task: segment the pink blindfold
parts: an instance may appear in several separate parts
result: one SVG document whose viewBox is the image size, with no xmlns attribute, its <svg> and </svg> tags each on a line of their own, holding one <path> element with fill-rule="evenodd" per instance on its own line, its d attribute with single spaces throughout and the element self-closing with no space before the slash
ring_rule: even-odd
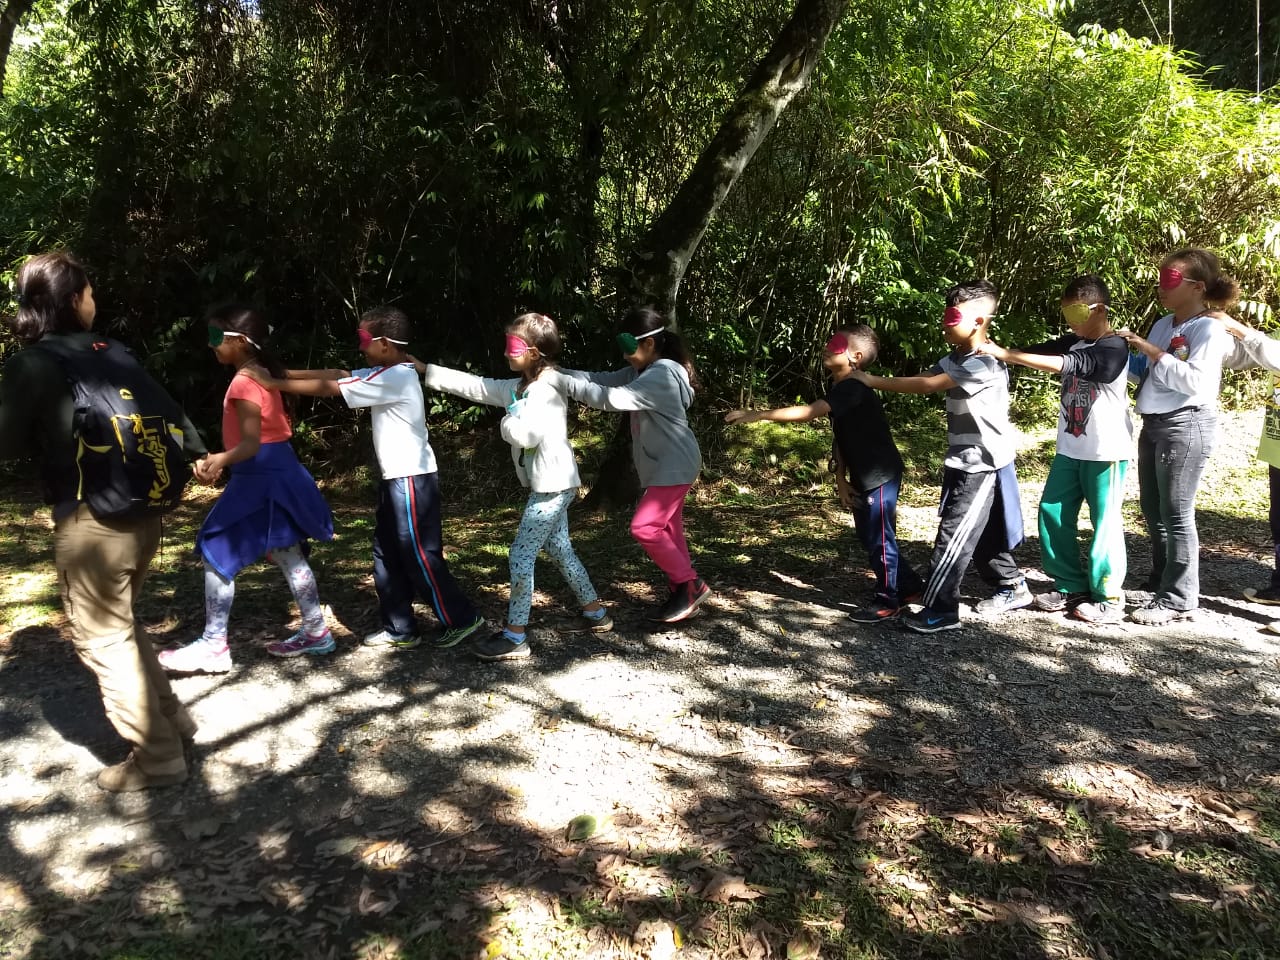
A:
<svg viewBox="0 0 1280 960">
<path fill-rule="evenodd" d="M 524 356 L 531 348 L 529 344 L 521 338 L 508 334 L 505 338 L 505 356 L 512 358 L 518 358 Z"/>
<path fill-rule="evenodd" d="M 947 327 L 953 327 L 958 325 L 962 321 L 963 317 L 959 308 L 953 306 L 946 308 L 943 318 L 943 325 Z"/>
<path fill-rule="evenodd" d="M 1166 290 L 1177 289 L 1185 280 L 1184 274 L 1179 270 L 1175 268 L 1166 267 L 1160 269 L 1159 276 L 1159 288 Z"/>
<path fill-rule="evenodd" d="M 842 334 L 835 334 L 829 339 L 824 348 L 826 353 L 833 355 L 843 353 L 848 351 L 849 347 L 848 339 Z"/>
</svg>

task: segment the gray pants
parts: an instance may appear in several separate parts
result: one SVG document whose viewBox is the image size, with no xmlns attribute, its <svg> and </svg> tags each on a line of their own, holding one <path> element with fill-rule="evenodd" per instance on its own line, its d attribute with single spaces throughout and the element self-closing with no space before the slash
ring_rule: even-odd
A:
<svg viewBox="0 0 1280 960">
<path fill-rule="evenodd" d="M 1198 486 L 1216 438 L 1217 410 L 1212 407 L 1188 407 L 1166 414 L 1145 414 L 1138 444 L 1138 471 L 1141 507 L 1151 540 L 1152 572 L 1149 581 L 1157 600 L 1175 610 L 1194 610 L 1199 605 L 1199 545 L 1194 503 Z"/>
</svg>

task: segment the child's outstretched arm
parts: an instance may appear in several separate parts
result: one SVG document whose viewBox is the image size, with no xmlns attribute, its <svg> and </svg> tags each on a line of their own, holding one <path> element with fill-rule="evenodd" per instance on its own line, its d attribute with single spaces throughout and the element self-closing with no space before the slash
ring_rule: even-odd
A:
<svg viewBox="0 0 1280 960">
<path fill-rule="evenodd" d="M 907 394 L 928 394 L 947 390 L 956 386 L 956 382 L 947 374 L 942 372 L 916 375 L 917 376 L 887 378 L 869 374 L 859 369 L 851 372 L 850 376 L 874 389 Z"/>
<path fill-rule="evenodd" d="M 435 364 L 423 364 L 423 381 L 426 388 L 455 395 L 473 402 L 494 406 L 505 407 L 513 401 L 513 391 L 519 387 L 520 379 L 514 378 L 500 380 L 482 377 Z"/>
<path fill-rule="evenodd" d="M 1211 315 L 1233 339 L 1232 351 L 1224 357 L 1224 367 L 1231 369 L 1248 369 L 1254 367 L 1261 367 L 1275 373 L 1280 373 L 1280 341 L 1268 336 L 1264 333 L 1233 318 L 1221 311 L 1215 311 Z"/>
<path fill-rule="evenodd" d="M 756 411 L 739 409 L 729 411 L 724 418 L 725 422 L 732 424 L 738 423 L 747 424 L 761 421 L 782 422 L 806 422 L 830 415 L 830 404 L 823 398 L 810 404 Z"/>
<path fill-rule="evenodd" d="M 291 369 L 284 371 L 287 379 L 303 379 L 307 380 L 316 379 L 333 380 L 344 379 L 350 376 L 350 370 L 325 368 L 321 369 L 297 370 Z"/>
<path fill-rule="evenodd" d="M 339 378 L 317 377 L 302 378 L 294 376 L 298 374 L 318 374 L 337 373 L 347 376 L 343 371 L 287 371 L 288 379 L 278 379 L 253 365 L 248 365 L 241 371 L 266 389 L 299 395 L 324 397 L 337 396 L 341 393 L 338 383 Z"/>
<path fill-rule="evenodd" d="M 992 357 L 1005 363 L 1011 363 L 1047 373 L 1061 373 L 1063 368 L 1063 354 L 1025 352 L 1014 348 L 1007 348 L 988 340 L 975 345 L 974 352 Z"/>
</svg>

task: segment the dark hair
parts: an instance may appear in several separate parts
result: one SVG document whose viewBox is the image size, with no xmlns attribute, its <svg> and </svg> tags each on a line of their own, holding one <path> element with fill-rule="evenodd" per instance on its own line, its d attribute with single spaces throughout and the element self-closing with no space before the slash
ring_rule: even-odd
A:
<svg viewBox="0 0 1280 960">
<path fill-rule="evenodd" d="M 856 344 L 863 354 L 863 367 L 875 361 L 878 356 L 879 344 L 878 336 L 872 328 L 865 324 L 858 323 L 835 329 L 835 333 L 842 334 L 850 341 Z"/>
<path fill-rule="evenodd" d="M 412 325 L 406 313 L 397 307 L 383 305 L 369 309 L 362 314 L 358 324 L 366 328 L 373 337 L 383 337 L 408 343 L 412 336 Z"/>
<path fill-rule="evenodd" d="M 1110 306 L 1110 294 L 1108 286 L 1100 277 L 1090 274 L 1084 274 L 1076 277 L 1069 282 L 1064 289 L 1061 299 L 1077 299 Z"/>
<path fill-rule="evenodd" d="M 206 315 L 207 323 L 224 331 L 242 334 L 251 342 L 246 341 L 246 346 L 274 379 L 286 379 L 286 367 L 266 346 L 271 329 L 264 313 L 257 308 L 243 303 L 229 303 L 213 307 Z M 288 415 L 292 419 L 295 401 L 292 394 L 281 393 Z"/>
<path fill-rule="evenodd" d="M 627 311 L 620 324 L 620 332 L 628 333 L 638 338 L 661 328 L 662 332 L 653 337 L 659 358 L 668 359 L 683 366 L 688 374 L 691 385 L 696 392 L 700 387 L 695 368 L 683 339 L 672 327 L 671 323 L 665 315 L 651 307 L 637 307 Z"/>
<path fill-rule="evenodd" d="M 562 341 L 555 321 L 548 316 L 534 312 L 518 315 L 505 329 L 508 334 L 518 337 L 539 351 L 539 363 L 525 374 L 525 378 L 530 382 L 538 377 L 544 369 L 554 365 L 553 360 L 561 353 Z"/>
<path fill-rule="evenodd" d="M 1238 300 L 1240 292 L 1239 283 L 1233 278 L 1223 273 L 1219 259 L 1213 252 L 1200 248 L 1183 248 L 1167 255 L 1161 263 L 1162 268 L 1174 262 L 1181 262 L 1185 268 L 1183 272 L 1187 278 L 1205 283 L 1205 304 L 1224 309 L 1231 306 Z"/>
<path fill-rule="evenodd" d="M 25 343 L 34 343 L 49 333 L 68 333 L 83 330 L 77 302 L 89 284 L 86 271 L 70 252 L 60 251 L 36 255 L 23 262 L 16 275 L 16 295 L 19 308 L 11 323 L 15 335 Z"/>
<path fill-rule="evenodd" d="M 945 292 L 945 306 L 950 307 L 980 299 L 991 299 L 994 305 L 998 305 L 999 293 L 995 285 L 984 279 L 955 284 Z"/>
</svg>

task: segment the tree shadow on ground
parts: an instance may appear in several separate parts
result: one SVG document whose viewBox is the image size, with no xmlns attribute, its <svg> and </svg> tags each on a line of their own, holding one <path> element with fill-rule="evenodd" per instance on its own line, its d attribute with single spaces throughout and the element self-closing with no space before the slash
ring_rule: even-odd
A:
<svg viewBox="0 0 1280 960">
<path fill-rule="evenodd" d="M 1263 956 L 1280 881 L 1274 839 L 1276 753 L 1273 710 L 1251 686 L 1258 653 L 1188 626 L 1154 634 L 1123 627 L 1094 630 L 1059 617 L 1026 614 L 925 638 L 889 625 L 858 627 L 842 616 L 862 580 L 861 562 L 838 559 L 852 535 L 823 515 L 804 526 L 799 507 L 770 510 L 766 529 L 749 531 L 724 507 L 691 509 L 701 570 L 721 591 L 701 616 L 678 629 L 648 630 L 631 596 L 652 578 L 616 518 L 577 526 L 573 535 L 584 557 L 609 557 L 617 633 L 600 639 L 565 633 L 545 610 L 533 628 L 538 658 L 532 664 L 478 665 L 462 649 L 372 661 L 349 645 L 331 660 L 278 662 L 247 646 L 234 675 L 180 681 L 178 691 L 205 724 L 188 784 L 131 796 L 103 795 L 84 783 L 83 764 L 5 802 L 1 937 L 34 957 L 324 957 L 623 956 L 644 929 L 660 939 L 669 922 L 691 938 L 686 956 L 761 957 L 818 947 L 826 957 Z M 62 763 L 59 689 L 87 700 L 69 645 L 50 656 L 49 632 L 30 628 L 12 637 L 0 677 L 12 705 L 30 694 L 39 710 L 7 710 L 8 756 L 7 782 L 34 753 Z M 368 611 L 370 592 L 356 562 L 328 578 L 335 608 Z M 163 604 L 193 588 L 180 569 L 153 583 Z M 598 832 L 580 840 L 563 833 L 572 813 L 598 813 Z M 250 616 L 270 626 L 283 622 L 278 590 Z M 460 570 L 498 567 L 464 547 Z M 557 577 L 539 568 L 539 587 L 565 597 Z M 158 632 L 175 637 L 192 625 L 182 616 Z M 501 538 L 506 514 L 477 538 Z"/>
</svg>

